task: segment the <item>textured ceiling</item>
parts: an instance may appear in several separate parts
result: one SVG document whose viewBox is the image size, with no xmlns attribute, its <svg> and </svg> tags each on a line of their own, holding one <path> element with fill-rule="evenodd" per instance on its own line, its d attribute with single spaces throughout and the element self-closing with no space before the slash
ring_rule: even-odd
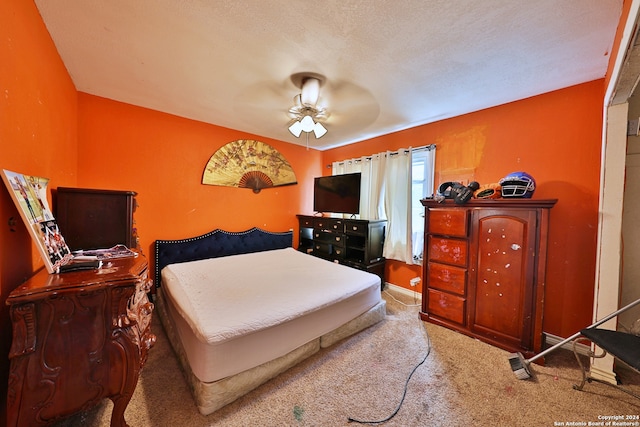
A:
<svg viewBox="0 0 640 427">
<path fill-rule="evenodd" d="M 604 77 L 623 0 L 489 0 L 478 2 L 463 0 L 339 0 L 319 1 L 295 0 L 36 0 L 37 6 L 78 91 L 292 143 L 307 145 L 305 137 L 296 138 L 287 131 L 288 111 L 298 90 L 289 77 L 298 72 L 318 72 L 327 78 L 320 89 L 320 102 L 331 114 L 324 124 L 329 132 L 317 141 L 312 133 L 308 145 L 319 149 L 331 148 L 501 104 Z"/>
</svg>

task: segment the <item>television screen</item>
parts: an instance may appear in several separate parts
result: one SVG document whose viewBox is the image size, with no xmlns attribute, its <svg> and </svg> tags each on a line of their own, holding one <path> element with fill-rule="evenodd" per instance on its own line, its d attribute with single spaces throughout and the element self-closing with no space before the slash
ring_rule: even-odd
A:
<svg viewBox="0 0 640 427">
<path fill-rule="evenodd" d="M 326 213 L 336 213 L 359 214 L 360 197 L 361 173 L 352 173 L 348 174 L 320 177 L 314 178 L 314 211 Z"/>
</svg>

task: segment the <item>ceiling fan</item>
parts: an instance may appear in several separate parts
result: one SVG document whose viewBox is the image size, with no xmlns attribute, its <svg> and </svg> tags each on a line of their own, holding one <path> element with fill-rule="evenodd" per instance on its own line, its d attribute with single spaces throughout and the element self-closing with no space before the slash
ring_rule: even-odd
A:
<svg viewBox="0 0 640 427">
<path fill-rule="evenodd" d="M 238 95 L 233 105 L 234 113 L 244 116 L 249 131 L 257 135 L 274 135 L 273 138 L 301 145 L 312 146 L 321 150 L 361 136 L 378 117 L 381 108 L 373 94 L 358 83 L 336 76 L 322 75 L 316 72 L 311 72 L 305 67 L 300 71 L 286 72 L 261 80 L 257 80 L 244 88 Z M 307 132 L 300 130 L 298 138 L 287 129 L 292 125 L 304 119 L 305 115 L 309 115 L 314 123 L 319 123 L 328 131 L 321 137 L 315 137 L 312 129 Z M 302 96 L 304 92 L 307 106 L 303 105 Z M 311 101 L 306 100 L 308 92 L 312 94 Z M 314 90 L 316 83 L 308 79 L 315 79 L 319 82 Z M 269 129 L 270 134 L 264 130 Z"/>
<path fill-rule="evenodd" d="M 320 88 L 325 80 L 324 76 L 316 73 L 306 73 L 297 73 L 291 76 L 291 80 L 295 86 L 301 89 L 301 93 L 294 97 L 294 104 L 288 111 L 291 119 L 288 129 L 294 136 L 299 137 L 304 130 L 308 138 L 309 132 L 313 132 L 316 138 L 320 138 L 328 132 L 321 122 L 326 120 L 329 116 L 327 109 L 319 104 L 320 96 L 319 98 Z"/>
</svg>

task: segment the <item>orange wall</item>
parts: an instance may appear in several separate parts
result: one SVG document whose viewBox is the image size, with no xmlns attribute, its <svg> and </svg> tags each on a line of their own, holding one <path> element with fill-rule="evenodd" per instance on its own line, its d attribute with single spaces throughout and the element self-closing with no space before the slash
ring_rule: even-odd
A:
<svg viewBox="0 0 640 427">
<path fill-rule="evenodd" d="M 537 183 L 534 198 L 559 199 L 551 213 L 544 327 L 545 332 L 567 337 L 590 323 L 595 270 L 596 236 L 597 230 L 602 119 L 603 79 L 524 100 L 387 135 L 364 142 L 323 152 L 323 164 L 327 165 L 334 161 L 411 146 L 436 144 L 436 185 L 453 177 L 485 183 L 496 182 L 510 172 L 523 170 L 533 175 Z M 409 279 L 420 274 L 420 268 L 391 261 L 387 273 L 389 282 L 408 288 Z"/>
<path fill-rule="evenodd" d="M 471 175 L 481 182 L 494 181 L 511 170 L 526 169 L 537 178 L 539 186 L 535 197 L 561 199 L 552 211 L 545 331 L 566 337 L 589 322 L 593 291 L 603 88 L 602 80 L 398 133 L 322 153 L 281 142 L 256 137 L 280 150 L 291 163 L 298 176 L 299 185 L 266 190 L 256 195 L 247 190 L 206 186 L 199 184 L 208 157 L 224 143 L 251 135 L 77 93 L 32 0 L 3 0 L 0 7 L 0 149 L 0 167 L 50 178 L 50 190 L 62 185 L 135 190 L 139 192 L 137 219 L 143 250 L 149 255 L 154 239 L 189 236 L 217 227 L 238 230 L 257 224 L 269 229 L 296 228 L 295 213 L 311 211 L 312 177 L 325 173 L 324 165 L 333 160 L 395 148 L 436 143 L 439 176 Z M 8 293 L 42 265 L 6 189 L 0 191 L 0 384 L 6 383 L 10 328 L 4 301 Z M 400 263 L 389 263 L 389 280 L 403 286 L 416 272 Z M 11 217 L 18 219 L 14 232 L 7 224 Z M 624 18 L 629 9 L 630 0 L 624 0 Z M 5 407 L 0 400 L 0 420 Z M 7 391 L 0 386 L 0 397 Z"/>
<path fill-rule="evenodd" d="M 333 161 L 391 149 L 435 143 L 437 147 L 436 181 L 453 176 L 493 183 L 513 170 L 525 170 L 534 175 L 538 183 L 535 198 L 559 198 L 552 212 L 545 318 L 545 331 L 566 337 L 589 322 L 593 291 L 598 204 L 603 82 L 599 80 L 547 94 L 320 153 L 290 144 L 257 137 L 85 94 L 79 94 L 78 159 L 78 182 L 85 187 L 133 190 L 139 192 L 136 218 L 143 250 L 151 257 L 153 241 L 160 238 L 180 238 L 203 233 L 215 227 L 241 231 L 256 224 L 271 230 L 296 229 L 295 214 L 311 212 L 312 177 L 328 173 L 324 166 Z M 256 195 L 249 190 L 201 185 L 202 174 L 209 157 L 221 146 L 234 139 L 261 139 L 280 151 L 291 163 L 298 176 L 299 185 L 265 190 Z M 408 288 L 409 279 L 420 274 L 420 267 L 392 261 L 387 266 L 387 281 Z"/>
<path fill-rule="evenodd" d="M 51 189 L 61 185 L 75 185 L 77 141 L 76 133 L 77 93 L 33 2 L 21 0 L 3 0 L 0 9 L 0 116 L 0 168 L 50 178 L 48 198 L 51 202 Z M 8 372 L 8 352 L 11 336 L 11 328 L 5 303 L 8 293 L 44 265 L 3 183 L 0 183 L 0 273 L 0 420 L 6 419 L 4 402 Z M 11 218 L 16 220 L 15 228 L 8 225 Z"/>
<path fill-rule="evenodd" d="M 270 231 L 297 230 L 296 214 L 306 210 L 312 205 L 313 177 L 320 174 L 320 153 L 304 147 L 256 136 L 86 94 L 79 93 L 78 154 L 78 181 L 82 187 L 136 191 L 139 207 L 135 214 L 142 250 L 151 258 L 153 242 L 157 239 L 184 238 L 204 233 L 216 228 L 239 232 L 257 225 Z M 210 157 L 219 147 L 238 139 L 257 139 L 270 145 L 281 153 L 292 166 L 299 184 L 266 189 L 255 195 L 251 190 L 201 184 L 203 172 Z"/>
</svg>

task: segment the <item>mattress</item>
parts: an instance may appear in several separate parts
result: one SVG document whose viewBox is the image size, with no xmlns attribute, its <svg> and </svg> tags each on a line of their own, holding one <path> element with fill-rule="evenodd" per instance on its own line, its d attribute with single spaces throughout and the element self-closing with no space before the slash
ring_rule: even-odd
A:
<svg viewBox="0 0 640 427">
<path fill-rule="evenodd" d="M 337 328 L 369 310 L 381 301 L 379 276 L 334 263 L 296 251 L 292 248 L 282 249 L 168 265 L 162 271 L 162 288 L 167 304 L 167 311 L 173 320 L 193 374 L 202 382 L 212 382 L 241 372 L 282 356 L 303 345 Z"/>
</svg>

